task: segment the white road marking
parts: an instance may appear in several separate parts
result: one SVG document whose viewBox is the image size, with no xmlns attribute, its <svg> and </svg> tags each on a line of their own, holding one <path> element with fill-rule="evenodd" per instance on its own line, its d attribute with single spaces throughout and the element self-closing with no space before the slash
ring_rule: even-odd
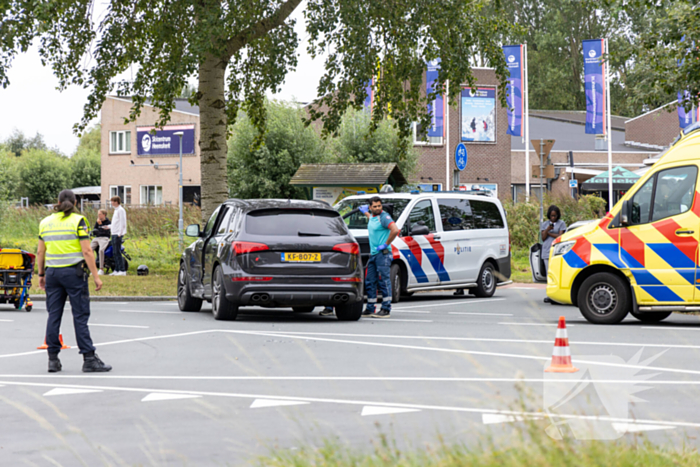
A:
<svg viewBox="0 0 700 467">
<path fill-rule="evenodd" d="M 472 407 L 446 406 L 419 404 L 396 403 L 379 401 L 366 401 L 362 400 L 319 398 L 253 394 L 198 391 L 168 390 L 144 388 L 132 388 L 112 386 L 62 385 L 51 383 L 37 383 L 0 381 L 0 384 L 15 386 L 44 387 L 58 387 L 106 390 L 140 393 L 149 393 L 172 395 L 208 396 L 219 397 L 261 399 L 291 400 L 307 402 L 329 403 L 346 405 L 379 406 L 424 410 L 449 411 L 467 413 L 484 413 L 523 416 L 542 416 L 543 414 L 535 412 L 525 412 Z M 620 418 L 601 416 L 595 416 L 560 414 L 552 414 L 551 418 L 606 421 L 624 423 L 652 424 L 668 426 L 680 426 L 696 428 L 700 428 L 700 423 L 686 422 Z"/>
<path fill-rule="evenodd" d="M 87 389 L 65 388 L 55 388 L 43 394 L 43 396 L 71 395 L 78 394 L 95 393 L 104 392 L 101 390 Z"/>
<path fill-rule="evenodd" d="M 642 329 L 647 329 L 668 330 L 683 330 L 700 331 L 700 327 L 686 327 L 654 326 L 642 326 Z"/>
<path fill-rule="evenodd" d="M 262 408 L 282 406 L 286 406 L 303 405 L 310 404 L 309 402 L 293 401 L 278 400 L 270 399 L 255 399 L 249 408 Z"/>
<path fill-rule="evenodd" d="M 612 423 L 613 428 L 620 433 L 626 433 L 647 431 L 660 430 L 664 430 L 676 428 L 675 426 L 652 424 L 626 423 Z"/>
<path fill-rule="evenodd" d="M 167 311 L 147 310 L 118 310 L 119 312 L 134 313 L 144 313 L 165 314 L 181 314 L 181 312 L 171 311 Z"/>
<path fill-rule="evenodd" d="M 0 319 L 0 322 L 14 322 L 14 320 Z"/>
<path fill-rule="evenodd" d="M 392 309 L 392 312 L 405 313 L 410 313 L 425 314 L 429 314 L 432 312 L 431 311 L 411 310 L 396 309 Z"/>
<path fill-rule="evenodd" d="M 496 324 L 503 325 L 509 325 L 530 326 L 556 326 L 559 324 L 555 323 L 527 323 L 505 322 L 500 322 Z M 570 327 L 577 326 L 575 325 L 571 325 L 567 324 L 567 328 Z"/>
<path fill-rule="evenodd" d="M 105 324 L 89 323 L 89 326 L 113 327 L 126 328 L 134 328 L 145 329 L 149 329 L 149 326 L 131 325 L 123 325 L 109 324 Z"/>
<path fill-rule="evenodd" d="M 475 300 L 454 300 L 448 303 L 442 303 L 423 305 L 418 305 L 399 308 L 397 306 L 396 310 L 410 309 L 417 308 L 435 307 L 448 306 L 454 306 L 467 305 L 479 303 L 499 301 L 503 301 L 507 299 L 504 298 L 499 298 L 495 299 Z"/>
<path fill-rule="evenodd" d="M 418 409 L 398 408 L 394 407 L 374 406 L 364 406 L 362 409 L 361 416 L 381 415 L 415 412 L 421 411 Z"/>
<path fill-rule="evenodd" d="M 152 392 L 144 397 L 141 401 L 142 402 L 160 401 L 167 400 L 174 400 L 187 399 L 198 398 L 202 395 L 178 393 Z"/>
<path fill-rule="evenodd" d="M 512 317 L 513 315 L 514 314 L 509 314 L 489 313 L 469 312 L 448 312 L 448 314 L 461 315 L 471 315 L 492 316 L 503 316 Z"/>
<path fill-rule="evenodd" d="M 431 323 L 434 321 L 430 320 L 424 320 L 404 319 L 397 319 L 393 318 L 385 319 L 379 319 L 375 318 L 371 320 L 373 321 L 372 322 L 376 321 L 397 322 L 422 322 Z"/>
</svg>

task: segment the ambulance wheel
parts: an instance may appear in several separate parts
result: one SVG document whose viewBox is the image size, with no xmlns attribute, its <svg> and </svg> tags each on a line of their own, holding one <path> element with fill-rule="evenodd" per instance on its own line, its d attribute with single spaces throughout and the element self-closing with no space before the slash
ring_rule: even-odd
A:
<svg viewBox="0 0 700 467">
<path fill-rule="evenodd" d="M 392 264 L 391 267 L 390 272 L 392 292 L 392 303 L 399 303 L 401 296 L 401 287 L 402 279 L 399 264 Z"/>
<path fill-rule="evenodd" d="M 474 294 L 478 297 L 483 298 L 491 297 L 495 293 L 497 280 L 496 279 L 494 267 L 490 262 L 485 262 L 480 271 L 477 281 L 477 288 L 472 289 Z"/>
<path fill-rule="evenodd" d="M 655 323 L 659 322 L 663 320 L 672 314 L 672 312 L 664 312 L 636 313 L 633 311 L 630 313 L 637 319 L 642 322 L 647 323 Z"/>
<path fill-rule="evenodd" d="M 578 293 L 578 302 L 581 313 L 589 322 L 596 324 L 616 324 L 622 321 L 627 315 L 630 309 L 629 286 L 619 277 L 610 273 L 597 273 L 587 278 L 583 283 Z"/>
</svg>

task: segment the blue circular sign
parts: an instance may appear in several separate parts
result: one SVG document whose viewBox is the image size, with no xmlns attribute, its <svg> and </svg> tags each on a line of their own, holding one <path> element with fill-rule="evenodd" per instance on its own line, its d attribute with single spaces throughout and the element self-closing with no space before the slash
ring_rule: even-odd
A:
<svg viewBox="0 0 700 467">
<path fill-rule="evenodd" d="M 456 148 L 455 153 L 455 160 L 457 168 L 462 171 L 466 168 L 468 159 L 467 151 L 466 147 L 463 143 L 459 143 Z"/>
</svg>

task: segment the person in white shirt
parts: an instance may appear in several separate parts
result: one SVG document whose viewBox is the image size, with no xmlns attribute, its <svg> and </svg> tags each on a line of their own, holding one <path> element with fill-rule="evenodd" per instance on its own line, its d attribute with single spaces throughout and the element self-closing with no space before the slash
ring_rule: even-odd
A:
<svg viewBox="0 0 700 467">
<path fill-rule="evenodd" d="M 124 260 L 121 251 L 123 237 L 127 231 L 127 218 L 125 210 L 121 204 L 121 199 L 119 196 L 111 197 L 111 204 L 115 210 L 113 214 L 111 226 L 111 241 L 112 245 L 114 262 L 115 263 L 114 272 L 110 275 L 117 276 L 127 276 L 124 264 Z"/>
</svg>

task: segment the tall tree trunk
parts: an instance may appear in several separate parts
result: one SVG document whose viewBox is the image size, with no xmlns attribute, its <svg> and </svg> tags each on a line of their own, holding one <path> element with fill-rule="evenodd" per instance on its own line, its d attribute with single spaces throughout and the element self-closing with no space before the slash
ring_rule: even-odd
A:
<svg viewBox="0 0 700 467">
<path fill-rule="evenodd" d="M 228 61 L 208 54 L 199 68 L 199 90 L 200 130 L 199 144 L 201 155 L 201 201 L 203 222 L 205 222 L 216 208 L 220 204 L 228 198 L 227 171 L 227 143 L 226 139 L 227 121 L 225 110 L 225 72 Z"/>
</svg>

